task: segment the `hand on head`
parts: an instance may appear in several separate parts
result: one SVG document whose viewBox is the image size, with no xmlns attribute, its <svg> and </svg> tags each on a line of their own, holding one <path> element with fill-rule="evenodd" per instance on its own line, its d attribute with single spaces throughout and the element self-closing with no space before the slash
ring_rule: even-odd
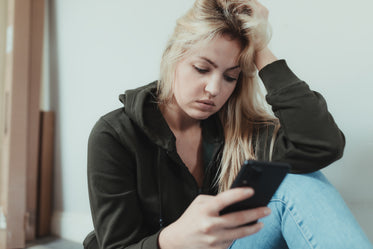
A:
<svg viewBox="0 0 373 249">
<path fill-rule="evenodd" d="M 259 22 L 258 28 L 255 30 L 254 35 L 252 38 L 254 39 L 253 41 L 254 47 L 257 52 L 267 47 L 267 42 L 269 42 L 262 39 L 265 38 L 269 39 L 269 35 L 264 33 L 269 32 L 268 20 L 269 14 L 269 10 L 257 0 L 251 0 L 254 4 L 254 15 L 255 17 Z"/>
</svg>

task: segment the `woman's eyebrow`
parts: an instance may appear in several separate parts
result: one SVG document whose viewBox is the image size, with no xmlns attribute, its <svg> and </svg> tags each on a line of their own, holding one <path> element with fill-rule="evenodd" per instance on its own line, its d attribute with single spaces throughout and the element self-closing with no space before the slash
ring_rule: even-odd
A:
<svg viewBox="0 0 373 249">
<path fill-rule="evenodd" d="M 209 59 L 205 57 L 199 57 L 204 60 L 214 67 L 214 68 L 218 68 L 218 67 L 214 62 Z"/>
<path fill-rule="evenodd" d="M 214 62 L 209 59 L 205 57 L 199 57 L 204 60 L 214 67 L 214 68 L 218 68 L 218 67 Z M 238 65 L 235 66 L 227 69 L 226 71 L 232 70 L 241 67 Z"/>
<path fill-rule="evenodd" d="M 234 70 L 235 69 L 240 68 L 240 66 L 238 65 L 235 66 L 227 69 L 226 71 Z"/>
</svg>

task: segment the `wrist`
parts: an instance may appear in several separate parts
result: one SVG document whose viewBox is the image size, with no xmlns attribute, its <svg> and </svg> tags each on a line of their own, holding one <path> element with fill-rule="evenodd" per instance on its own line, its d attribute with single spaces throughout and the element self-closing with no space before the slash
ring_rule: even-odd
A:
<svg viewBox="0 0 373 249">
<path fill-rule="evenodd" d="M 277 58 L 268 47 L 266 47 L 262 49 L 256 51 L 255 55 L 254 62 L 258 70 L 259 71 L 267 65 L 273 63 L 273 62 L 278 60 Z"/>
<path fill-rule="evenodd" d="M 159 249 L 163 249 L 176 248 L 172 243 L 173 239 L 170 237 L 169 232 L 169 227 L 165 227 L 160 233 L 158 239 L 158 245 Z M 170 238 L 172 239 L 169 239 Z"/>
</svg>

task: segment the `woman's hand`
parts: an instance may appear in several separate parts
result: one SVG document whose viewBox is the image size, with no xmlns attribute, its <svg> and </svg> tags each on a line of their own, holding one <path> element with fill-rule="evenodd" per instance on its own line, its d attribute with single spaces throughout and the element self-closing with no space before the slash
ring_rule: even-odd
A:
<svg viewBox="0 0 373 249">
<path fill-rule="evenodd" d="M 257 0 L 251 0 L 255 3 L 256 7 L 256 16 L 259 20 L 260 19 L 264 22 L 268 22 L 269 12 L 269 10 Z"/>
<path fill-rule="evenodd" d="M 254 51 L 259 51 L 266 47 L 269 41 L 270 37 L 270 35 L 268 23 L 269 12 L 267 8 L 258 1 L 256 0 L 250 0 L 253 9 L 252 12 L 252 16 L 258 23 L 254 30 L 252 31 L 254 31 L 251 38 L 252 46 L 254 46 Z"/>
<path fill-rule="evenodd" d="M 220 216 L 219 212 L 227 206 L 250 197 L 254 194 L 252 188 L 236 188 L 221 193 L 216 196 L 201 195 L 196 198 L 178 220 L 168 226 L 160 233 L 159 240 L 160 249 L 185 249 L 189 248 L 194 249 L 205 248 L 227 249 L 233 241 L 239 238 L 247 236 L 256 233 L 262 228 L 263 224 L 259 223 L 248 226 L 240 226 L 259 219 L 266 216 L 270 213 L 270 208 L 264 207 L 231 213 Z"/>
<path fill-rule="evenodd" d="M 264 27 L 259 27 L 258 29 L 260 30 L 258 35 L 255 36 L 259 39 L 257 39 L 256 40 L 254 35 L 255 63 L 256 66 L 259 71 L 264 67 L 269 64 L 277 60 L 277 58 L 268 47 L 267 45 L 268 41 L 262 41 L 264 40 L 257 37 L 266 37 L 268 36 L 264 34 L 260 34 L 260 32 L 267 32 L 268 30 L 268 26 L 267 28 L 268 22 L 269 12 L 267 8 L 258 1 L 257 0 L 253 0 L 256 6 L 255 11 L 256 9 L 256 18 L 260 19 Z"/>
</svg>

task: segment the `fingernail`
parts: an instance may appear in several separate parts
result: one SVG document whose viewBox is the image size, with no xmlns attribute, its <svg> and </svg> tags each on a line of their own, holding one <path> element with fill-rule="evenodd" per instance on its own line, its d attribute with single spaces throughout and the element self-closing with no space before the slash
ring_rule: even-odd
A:
<svg viewBox="0 0 373 249">
<path fill-rule="evenodd" d="M 249 195 L 253 194 L 254 190 L 251 188 L 246 188 L 245 191 L 245 193 Z"/>
</svg>

